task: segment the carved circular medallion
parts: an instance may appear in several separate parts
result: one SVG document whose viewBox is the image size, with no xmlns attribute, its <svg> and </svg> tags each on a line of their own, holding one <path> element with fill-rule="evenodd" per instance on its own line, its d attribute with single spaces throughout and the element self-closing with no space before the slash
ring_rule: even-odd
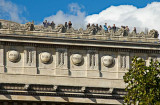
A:
<svg viewBox="0 0 160 105">
<path fill-rule="evenodd" d="M 51 54 L 47 52 L 44 52 L 40 54 L 40 58 L 42 63 L 48 63 L 49 62 L 51 58 Z"/>
<path fill-rule="evenodd" d="M 82 61 L 83 60 L 83 56 L 79 54 L 73 54 L 71 59 L 72 59 L 73 64 L 75 65 L 79 65 Z"/>
<path fill-rule="evenodd" d="M 107 67 L 111 66 L 112 65 L 114 60 L 112 56 L 104 56 L 102 59 L 103 65 Z"/>
<path fill-rule="evenodd" d="M 8 55 L 9 61 L 13 62 L 17 62 L 20 58 L 20 55 L 18 51 L 12 50 L 13 51 L 9 51 Z"/>
</svg>

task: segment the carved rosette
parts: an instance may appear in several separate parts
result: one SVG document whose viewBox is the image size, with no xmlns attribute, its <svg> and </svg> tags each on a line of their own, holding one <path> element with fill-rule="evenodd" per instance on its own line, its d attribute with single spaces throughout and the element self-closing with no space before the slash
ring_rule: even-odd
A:
<svg viewBox="0 0 160 105">
<path fill-rule="evenodd" d="M 51 54 L 47 52 L 44 52 L 40 54 L 40 58 L 42 63 L 47 64 L 51 59 Z"/>
<path fill-rule="evenodd" d="M 20 53 L 18 51 L 12 50 L 10 52 L 9 50 L 8 57 L 9 61 L 13 62 L 17 62 L 20 58 Z"/>
<path fill-rule="evenodd" d="M 114 58 L 111 56 L 104 56 L 102 59 L 103 65 L 106 67 L 108 67 L 112 65 L 114 61 Z"/>
<path fill-rule="evenodd" d="M 74 65 L 78 65 L 76 66 L 80 65 L 83 59 L 83 56 L 79 54 L 73 54 L 71 58 Z"/>
</svg>

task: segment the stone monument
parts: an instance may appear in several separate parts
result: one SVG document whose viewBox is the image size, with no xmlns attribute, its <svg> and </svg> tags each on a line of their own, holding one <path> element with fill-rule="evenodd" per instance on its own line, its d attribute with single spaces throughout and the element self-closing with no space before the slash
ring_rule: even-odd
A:
<svg viewBox="0 0 160 105">
<path fill-rule="evenodd" d="M 126 93 L 124 89 L 126 85 L 123 81 L 123 76 L 131 67 L 131 59 L 135 56 L 141 57 L 146 61 L 146 65 L 148 65 L 151 58 L 160 61 L 160 46 L 158 38 L 158 32 L 155 30 L 151 30 L 148 34 L 132 32 L 134 33 L 126 32 L 122 29 L 117 30 L 115 33 L 111 32 L 105 32 L 102 28 L 100 31 L 96 31 L 94 26 L 90 27 L 87 30 L 83 29 L 75 30 L 72 26 L 69 30 L 62 24 L 55 26 L 55 28 L 38 25 L 34 25 L 34 23 L 21 24 L 5 20 L 0 20 L 0 93 L 0 105 L 56 105 L 67 104 L 65 105 L 98 104 L 110 104 L 119 105 L 123 104 L 123 97 Z"/>
</svg>

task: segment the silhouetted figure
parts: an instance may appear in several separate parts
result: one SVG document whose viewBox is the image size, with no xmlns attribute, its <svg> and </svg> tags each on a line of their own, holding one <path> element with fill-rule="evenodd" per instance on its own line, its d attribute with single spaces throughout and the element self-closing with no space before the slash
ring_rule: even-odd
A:
<svg viewBox="0 0 160 105">
<path fill-rule="evenodd" d="M 128 35 L 126 29 L 125 31 L 125 26 L 121 26 L 121 28 L 117 31 L 122 32 L 120 33 L 124 36 L 127 36 Z"/>
<path fill-rule="evenodd" d="M 48 28 L 46 27 L 48 27 L 48 23 L 46 19 L 43 23 L 44 27 Z"/>
<path fill-rule="evenodd" d="M 95 27 L 95 24 L 92 24 L 92 27 Z"/>
<path fill-rule="evenodd" d="M 52 28 L 53 30 L 55 27 L 55 23 L 52 21 L 50 25 Z"/>
<path fill-rule="evenodd" d="M 117 28 L 114 23 L 112 29 L 115 34 Z"/>
<path fill-rule="evenodd" d="M 136 35 L 137 31 L 136 33 L 136 27 L 134 27 L 133 31 Z"/>
<path fill-rule="evenodd" d="M 64 25 L 67 30 L 68 27 L 67 22 L 65 22 L 65 25 Z"/>
<path fill-rule="evenodd" d="M 124 32 L 124 36 L 128 36 L 129 32 L 129 30 L 128 26 L 126 26 Z"/>
<path fill-rule="evenodd" d="M 96 34 L 96 29 L 95 24 L 92 24 L 91 28 L 93 36 L 94 35 Z"/>
<path fill-rule="evenodd" d="M 30 31 L 34 31 L 35 27 L 34 29 L 34 21 L 32 21 L 30 27 Z"/>
<path fill-rule="evenodd" d="M 90 26 L 90 23 L 88 23 L 87 28 L 91 27 Z"/>
<path fill-rule="evenodd" d="M 121 28 L 125 29 L 125 26 L 121 26 Z"/>
<path fill-rule="evenodd" d="M 99 29 L 98 24 L 96 24 L 96 31 L 100 30 Z"/>
<path fill-rule="evenodd" d="M 129 29 L 127 25 L 125 28 L 125 29 L 128 33 L 129 31 Z"/>
<path fill-rule="evenodd" d="M 99 28 L 99 30 L 102 30 L 102 25 L 100 25 Z"/>
<path fill-rule="evenodd" d="M 68 23 L 68 28 L 71 28 L 72 26 L 72 24 L 70 20 Z"/>
</svg>

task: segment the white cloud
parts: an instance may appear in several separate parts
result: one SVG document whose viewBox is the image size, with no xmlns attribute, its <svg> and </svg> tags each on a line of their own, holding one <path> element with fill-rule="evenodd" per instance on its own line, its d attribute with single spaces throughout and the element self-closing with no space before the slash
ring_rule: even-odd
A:
<svg viewBox="0 0 160 105">
<path fill-rule="evenodd" d="M 103 25 L 106 21 L 109 25 L 113 25 L 115 23 L 117 26 L 126 25 L 130 27 L 137 27 L 143 29 L 144 32 L 144 28 L 155 29 L 159 31 L 160 33 L 160 2 L 154 2 L 152 3 L 147 5 L 146 7 L 142 8 L 137 8 L 133 6 L 129 5 L 112 6 L 104 10 L 98 14 L 91 15 L 86 17 L 85 22 L 86 23 L 96 23 L 101 24 Z"/>
<path fill-rule="evenodd" d="M 100 14 L 95 14 L 87 16 L 86 16 L 85 12 L 83 12 L 81 11 L 82 5 L 81 8 L 78 4 L 74 3 L 73 3 L 69 5 L 71 14 L 66 14 L 62 11 L 58 11 L 56 14 L 45 18 L 44 20 L 54 21 L 57 24 L 64 24 L 65 21 L 67 21 L 71 20 L 73 24 L 74 27 L 78 28 L 83 27 L 83 28 L 86 27 L 86 24 L 91 23 L 99 24 L 103 25 L 106 21 L 109 25 L 113 26 L 111 25 L 115 24 L 120 27 L 121 25 L 128 26 L 129 26 L 132 31 L 132 29 L 133 27 L 137 27 L 137 30 L 140 31 L 145 31 L 145 28 L 151 29 L 155 29 L 159 31 L 160 33 L 160 2 L 154 2 L 152 3 L 147 5 L 146 7 L 142 8 L 138 8 L 134 6 L 130 5 L 110 6 L 112 7 L 107 8 L 99 13 Z"/>
<path fill-rule="evenodd" d="M 57 24 L 64 24 L 65 22 L 72 21 L 73 27 L 76 28 L 83 27 L 84 25 L 85 16 L 85 12 L 81 12 L 81 8 L 83 8 L 81 5 L 81 7 L 77 4 L 75 3 L 73 3 L 69 5 L 70 11 L 72 14 L 66 14 L 62 11 L 61 10 L 56 13 L 56 15 L 54 15 L 44 18 L 44 20 L 47 20 L 51 22 L 52 21 L 53 21 Z"/>
<path fill-rule="evenodd" d="M 25 7 L 19 7 L 15 4 L 9 1 L 4 0 L 0 0 L 0 19 L 2 19 L 14 21 L 20 23 L 22 23 L 26 21 L 26 19 L 25 18 L 21 16 L 22 12 L 25 11 Z"/>
</svg>

